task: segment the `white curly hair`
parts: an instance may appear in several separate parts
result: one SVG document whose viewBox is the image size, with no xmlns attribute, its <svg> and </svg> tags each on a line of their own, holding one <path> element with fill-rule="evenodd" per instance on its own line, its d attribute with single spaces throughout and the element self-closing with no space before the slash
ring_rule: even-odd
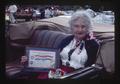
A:
<svg viewBox="0 0 120 84">
<path fill-rule="evenodd" d="M 86 26 L 87 31 L 88 33 L 92 32 L 92 24 L 91 17 L 90 17 L 88 13 L 87 15 L 87 12 L 83 10 L 81 11 L 76 11 L 71 17 L 69 21 L 70 27 L 72 28 L 73 23 L 79 19 L 82 19 L 84 22 Z"/>
</svg>

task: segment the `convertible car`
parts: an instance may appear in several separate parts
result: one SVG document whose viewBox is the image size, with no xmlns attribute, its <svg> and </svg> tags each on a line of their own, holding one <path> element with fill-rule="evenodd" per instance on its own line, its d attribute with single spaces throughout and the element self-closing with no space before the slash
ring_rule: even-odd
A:
<svg viewBox="0 0 120 84">
<path fill-rule="evenodd" d="M 47 19 L 42 19 L 38 21 L 33 21 L 20 23 L 14 24 L 10 24 L 9 27 L 8 31 L 5 33 L 7 33 L 6 38 L 6 77 L 9 78 L 10 78 L 21 71 L 23 67 L 24 66 L 20 64 L 20 59 L 25 53 L 25 47 L 29 45 L 41 47 L 57 48 L 61 41 L 68 36 L 71 35 L 71 32 L 68 24 L 69 16 L 57 16 L 59 17 L 55 17 Z M 68 79 L 66 78 L 73 79 L 93 79 L 102 78 L 100 79 L 108 78 L 112 78 L 114 77 L 115 69 L 115 63 L 114 42 L 114 25 L 107 24 L 103 24 L 93 23 L 93 28 L 94 36 L 99 40 L 100 44 L 98 52 L 96 61 L 95 62 L 92 66 L 88 67 L 85 68 L 81 70 L 77 70 L 73 72 L 66 74 L 58 78 L 61 79 Z"/>
</svg>

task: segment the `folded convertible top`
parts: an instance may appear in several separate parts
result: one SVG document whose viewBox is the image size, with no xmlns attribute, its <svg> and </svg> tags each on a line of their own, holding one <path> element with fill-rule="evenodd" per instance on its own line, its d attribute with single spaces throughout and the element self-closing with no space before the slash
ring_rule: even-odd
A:
<svg viewBox="0 0 120 84">
<path fill-rule="evenodd" d="M 43 29 L 47 29 L 55 31 L 60 31 L 66 33 L 70 33 L 69 23 L 68 25 L 69 18 L 67 17 L 61 17 L 60 16 L 56 17 L 47 19 L 42 19 L 38 21 L 22 22 L 24 23 L 12 24 L 10 26 L 10 38 L 11 40 L 24 39 L 29 39 L 33 33 L 34 31 L 34 30 L 38 29 L 43 30 Z M 93 24 L 93 30 L 97 35 L 98 33 L 100 37 L 100 34 L 103 38 L 104 37 L 114 36 L 114 25 L 106 24 Z"/>
</svg>

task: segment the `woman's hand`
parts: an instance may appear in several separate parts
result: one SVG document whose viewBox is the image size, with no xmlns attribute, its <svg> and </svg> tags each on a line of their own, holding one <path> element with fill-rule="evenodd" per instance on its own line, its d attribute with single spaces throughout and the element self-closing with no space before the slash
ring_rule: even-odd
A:
<svg viewBox="0 0 120 84">
<path fill-rule="evenodd" d="M 22 56 L 21 58 L 21 62 L 23 65 L 26 61 L 27 62 L 28 59 L 27 56 Z"/>
</svg>

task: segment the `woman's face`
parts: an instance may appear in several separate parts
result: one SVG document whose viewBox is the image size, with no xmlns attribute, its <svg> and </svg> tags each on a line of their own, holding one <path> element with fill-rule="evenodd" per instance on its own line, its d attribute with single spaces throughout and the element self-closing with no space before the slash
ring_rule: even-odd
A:
<svg viewBox="0 0 120 84">
<path fill-rule="evenodd" d="M 86 36 L 87 32 L 87 26 L 86 26 L 84 21 L 81 19 L 77 19 L 79 20 L 74 21 L 74 23 L 72 23 L 72 24 L 71 28 L 72 26 L 72 31 L 74 35 L 77 40 L 81 40 Z"/>
</svg>

